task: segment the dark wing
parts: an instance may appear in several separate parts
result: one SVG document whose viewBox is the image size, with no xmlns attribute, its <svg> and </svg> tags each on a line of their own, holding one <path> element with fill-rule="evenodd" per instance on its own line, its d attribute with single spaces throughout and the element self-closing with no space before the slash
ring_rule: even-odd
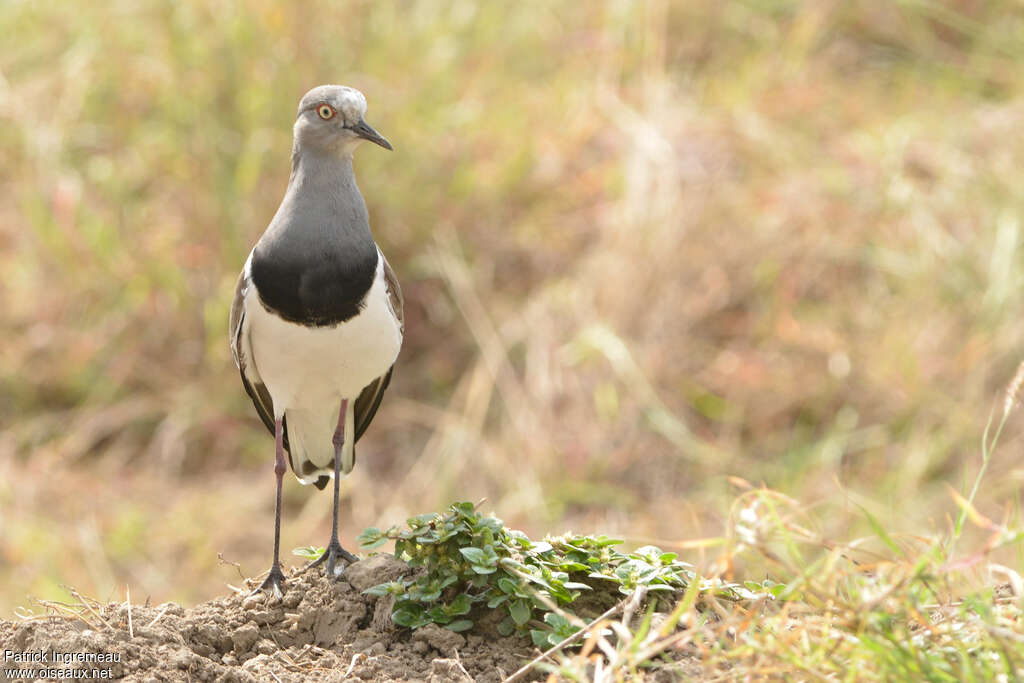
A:
<svg viewBox="0 0 1024 683">
<path fill-rule="evenodd" d="M 229 329 L 231 349 L 236 365 L 239 369 L 244 388 L 252 401 L 260 418 L 272 435 L 275 431 L 274 410 L 271 397 L 254 364 L 250 362 L 251 346 L 248 339 L 248 329 L 245 325 L 245 298 L 247 290 L 251 285 L 247 267 L 240 275 L 237 283 L 229 320 Z M 284 431 L 284 449 L 289 449 L 286 425 Z"/>
<path fill-rule="evenodd" d="M 393 367 L 386 373 L 372 382 L 364 388 L 355 402 L 354 411 L 355 438 L 356 442 L 365 431 L 373 419 L 381 401 L 385 390 L 389 384 Z M 398 320 L 401 332 L 404 336 L 404 302 L 398 281 L 388 263 L 381 253 L 383 262 L 385 283 L 392 312 Z"/>
</svg>

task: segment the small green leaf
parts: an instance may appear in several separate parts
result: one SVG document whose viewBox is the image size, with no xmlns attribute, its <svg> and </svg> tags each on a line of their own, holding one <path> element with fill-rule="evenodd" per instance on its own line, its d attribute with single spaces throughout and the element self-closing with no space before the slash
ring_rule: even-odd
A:
<svg viewBox="0 0 1024 683">
<path fill-rule="evenodd" d="M 518 547 L 522 549 L 529 549 L 532 543 L 524 532 L 516 530 L 509 530 L 508 533 L 510 541 Z"/>
<path fill-rule="evenodd" d="M 544 621 L 556 629 L 565 627 L 570 625 L 569 621 L 561 615 L 553 612 L 550 612 L 544 615 Z"/>
<path fill-rule="evenodd" d="M 456 615 L 462 615 L 466 614 L 470 611 L 472 603 L 469 595 L 463 593 L 459 595 L 449 604 L 448 609 L 449 614 Z"/>
<path fill-rule="evenodd" d="M 474 564 L 484 564 L 486 561 L 486 555 L 484 551 L 475 547 L 465 547 L 459 549 L 460 553 L 469 561 Z"/>
<path fill-rule="evenodd" d="M 530 631 L 531 638 L 535 646 L 541 649 L 547 649 L 549 646 L 549 639 L 548 641 L 549 632 L 535 629 Z"/>
<path fill-rule="evenodd" d="M 600 535 L 596 540 L 598 547 L 602 548 L 614 545 L 618 545 L 624 543 L 624 540 L 620 539 L 614 539 L 610 538 L 605 535 Z"/>
<path fill-rule="evenodd" d="M 451 617 L 447 612 L 446 608 L 442 605 L 437 605 L 425 611 L 426 617 L 431 621 L 438 624 L 446 624 L 451 621 Z"/>
<path fill-rule="evenodd" d="M 500 594 L 489 599 L 487 603 L 486 602 L 488 608 L 492 609 L 502 604 L 508 600 L 509 596 L 504 594 Z"/>
<path fill-rule="evenodd" d="M 459 632 L 464 631 L 470 629 L 473 625 L 473 621 L 468 619 L 461 619 L 463 620 L 458 620 L 444 626 L 448 629 L 452 631 Z"/>
<path fill-rule="evenodd" d="M 492 517 L 484 517 L 479 520 L 479 524 L 483 529 L 487 529 L 495 533 L 501 532 L 504 527 L 502 520 Z"/>
<path fill-rule="evenodd" d="M 306 546 L 304 547 L 296 548 L 292 551 L 294 555 L 313 560 L 319 559 L 326 549 L 322 547 L 310 546 Z"/>
<path fill-rule="evenodd" d="M 415 628 L 429 623 L 424 617 L 424 613 L 421 607 L 411 604 L 406 603 L 396 608 L 392 615 L 392 619 L 397 625 Z"/>
<path fill-rule="evenodd" d="M 531 615 L 532 609 L 528 602 L 525 600 L 520 599 L 512 603 L 509 607 L 509 611 L 510 615 L 517 625 L 522 626 L 528 621 Z"/>
<path fill-rule="evenodd" d="M 592 590 L 591 586 L 587 584 L 578 582 L 566 582 L 562 584 L 565 588 L 573 590 Z"/>
<path fill-rule="evenodd" d="M 591 568 L 587 565 L 580 562 L 572 561 L 563 561 L 558 564 L 559 569 L 568 572 L 572 572 L 585 571 Z"/>
<path fill-rule="evenodd" d="M 409 592 L 411 598 L 421 602 L 432 602 L 438 599 L 441 594 L 441 589 L 435 586 L 416 586 L 415 590 Z"/>
<path fill-rule="evenodd" d="M 514 621 L 510 616 L 499 623 L 497 629 L 500 635 L 505 636 L 511 635 L 515 630 L 516 625 Z"/>
<path fill-rule="evenodd" d="M 550 594 L 561 602 L 567 603 L 572 601 L 574 598 L 574 594 L 558 585 L 552 585 L 549 590 Z"/>
<path fill-rule="evenodd" d="M 372 587 L 362 592 L 365 594 L 379 597 L 391 594 L 400 595 L 405 592 L 405 585 L 400 582 L 386 582 Z"/>
<path fill-rule="evenodd" d="M 373 527 L 369 527 L 363 531 L 357 539 L 362 549 L 372 549 L 384 544 L 389 540 L 387 536 L 377 528 Z"/>
<path fill-rule="evenodd" d="M 360 542 L 360 548 L 364 550 L 371 550 L 381 546 L 388 542 L 389 538 L 382 536 L 378 538 L 371 541 Z"/>
</svg>

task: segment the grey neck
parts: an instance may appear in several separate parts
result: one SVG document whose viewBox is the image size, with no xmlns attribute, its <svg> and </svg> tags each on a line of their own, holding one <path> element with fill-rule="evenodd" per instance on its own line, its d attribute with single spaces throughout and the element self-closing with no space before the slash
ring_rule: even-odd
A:
<svg viewBox="0 0 1024 683">
<path fill-rule="evenodd" d="M 371 287 L 378 262 L 377 248 L 370 232 L 367 209 L 355 181 L 351 157 L 298 148 L 293 151 L 292 171 L 285 197 L 270 226 L 253 251 L 252 275 L 264 305 L 288 320 L 315 325 L 329 325 L 347 320 L 358 313 L 364 296 Z"/>
<path fill-rule="evenodd" d="M 306 191 L 317 192 L 316 196 L 329 197 L 333 195 L 351 193 L 361 197 L 355 179 L 351 156 L 340 156 L 307 150 L 301 150 L 293 147 L 291 171 L 289 181 L 289 191 L 300 188 Z"/>
<path fill-rule="evenodd" d="M 350 155 L 343 156 L 318 150 L 294 148 L 292 158 L 292 168 L 284 204 L 288 206 L 293 219 L 291 227 L 304 231 L 311 230 L 319 233 L 317 242 L 326 248 L 342 239 L 348 250 L 366 251 L 374 248 L 365 203 L 357 185 Z"/>
</svg>

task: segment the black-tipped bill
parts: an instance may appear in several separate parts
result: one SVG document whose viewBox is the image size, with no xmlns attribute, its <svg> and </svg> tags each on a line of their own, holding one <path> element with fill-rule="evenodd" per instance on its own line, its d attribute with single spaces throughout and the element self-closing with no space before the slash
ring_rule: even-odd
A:
<svg viewBox="0 0 1024 683">
<path fill-rule="evenodd" d="M 388 150 L 393 150 L 392 145 L 382 136 L 368 124 L 364 120 L 357 123 L 349 128 L 360 137 L 376 144 Z"/>
</svg>

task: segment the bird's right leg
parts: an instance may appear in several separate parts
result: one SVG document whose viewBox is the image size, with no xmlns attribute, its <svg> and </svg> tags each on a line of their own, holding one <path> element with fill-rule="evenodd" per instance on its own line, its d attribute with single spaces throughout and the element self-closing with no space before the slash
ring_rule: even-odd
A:
<svg viewBox="0 0 1024 683">
<path fill-rule="evenodd" d="M 326 562 L 328 579 L 339 579 L 343 568 L 337 565 L 339 558 L 350 564 L 355 562 L 359 559 L 349 551 L 342 547 L 339 540 L 338 519 L 338 513 L 340 494 L 341 461 L 344 444 L 346 413 L 348 409 L 348 399 L 342 399 L 337 425 L 333 440 L 334 448 L 333 509 L 331 538 L 325 552 L 317 559 L 304 566 L 301 571 L 304 572 Z"/>
<path fill-rule="evenodd" d="M 282 495 L 283 477 L 286 471 L 286 466 L 283 443 L 283 417 L 275 420 L 275 464 L 274 471 L 276 478 L 276 501 L 275 520 L 273 564 L 267 576 L 261 585 L 253 593 L 271 589 L 277 597 L 281 597 L 283 593 L 282 588 L 285 578 L 280 566 L 279 559 Z"/>
</svg>

